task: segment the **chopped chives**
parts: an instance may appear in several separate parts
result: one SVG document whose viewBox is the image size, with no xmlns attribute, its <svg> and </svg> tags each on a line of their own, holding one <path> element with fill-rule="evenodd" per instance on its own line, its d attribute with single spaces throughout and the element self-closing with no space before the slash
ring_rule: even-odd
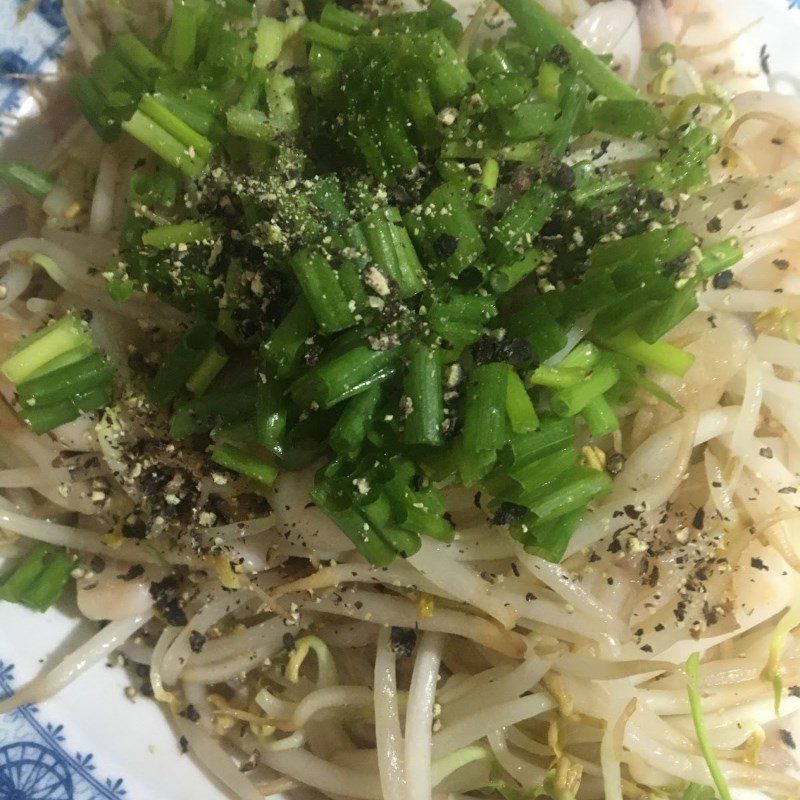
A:
<svg viewBox="0 0 800 800">
<path fill-rule="evenodd" d="M 145 94 L 139 102 L 139 111 L 147 116 L 185 146 L 190 159 L 199 158 L 206 161 L 213 148 L 212 143 L 204 136 L 193 129 L 183 120 L 175 114 L 154 95 Z"/>
<path fill-rule="evenodd" d="M 591 432 L 595 436 L 604 436 L 618 429 L 619 427 L 619 421 L 611 406 L 605 397 L 602 395 L 595 398 L 584 407 L 581 412 Z"/>
<path fill-rule="evenodd" d="M 365 391 L 355 396 L 348 401 L 342 413 L 330 433 L 330 441 L 333 448 L 339 455 L 354 459 L 359 453 L 372 425 L 381 394 L 380 385 L 373 385 Z"/>
<path fill-rule="evenodd" d="M 314 316 L 311 308 L 305 298 L 300 298 L 289 311 L 280 324 L 262 346 L 262 355 L 276 370 L 279 377 L 284 377 L 292 371 L 299 358 L 306 341 L 313 333 L 315 329 Z"/>
<path fill-rule="evenodd" d="M 350 34 L 356 34 L 367 26 L 367 20 L 361 15 L 340 7 L 332 2 L 328 2 L 323 7 L 320 17 L 321 24 L 327 27 L 340 32 Z"/>
<path fill-rule="evenodd" d="M 574 416 L 582 411 L 587 405 L 610 389 L 620 379 L 619 371 L 612 364 L 599 364 L 592 373 L 573 385 L 559 389 L 553 396 L 551 400 L 551 406 L 554 411 L 561 416 Z"/>
<path fill-rule="evenodd" d="M 113 376 L 113 370 L 97 351 L 78 361 L 49 371 L 40 377 L 29 379 L 17 385 L 17 391 L 21 405 L 31 404 L 31 406 L 47 405 L 67 400 L 73 395 L 81 395 L 103 384 L 108 384 Z"/>
<path fill-rule="evenodd" d="M 318 366 L 299 379 L 290 389 L 292 396 L 297 403 L 305 407 L 315 403 L 324 408 L 329 408 L 382 382 L 395 372 L 402 349 L 374 350 L 365 345 L 357 345 L 336 358 Z"/>
<path fill-rule="evenodd" d="M 108 404 L 111 398 L 111 385 L 106 383 L 89 389 L 83 393 L 73 395 L 65 399 L 46 404 L 29 406 L 25 404 L 20 413 L 25 422 L 39 435 L 76 419 L 86 412 L 98 409 Z"/>
<path fill-rule="evenodd" d="M 193 155 L 190 148 L 140 110 L 136 110 L 130 120 L 122 122 L 122 128 L 128 133 L 154 152 L 167 163 L 178 168 L 189 177 L 196 177 L 204 168 L 203 161 L 197 159 L 197 152 Z"/>
<path fill-rule="evenodd" d="M 602 343 L 614 351 L 638 361 L 647 366 L 678 376 L 683 377 L 694 362 L 694 356 L 688 352 L 664 342 L 649 343 L 643 340 L 635 331 L 627 330 L 615 336 L 604 339 Z"/>
<path fill-rule="evenodd" d="M 226 111 L 227 130 L 232 134 L 251 141 L 260 142 L 270 142 L 275 138 L 276 132 L 270 123 L 265 113 L 259 110 L 233 106 Z"/>
<path fill-rule="evenodd" d="M 0 166 L 0 179 L 23 190 L 36 199 L 42 201 L 54 189 L 55 183 L 42 171 L 34 167 L 19 161 L 1 161 Z"/>
<path fill-rule="evenodd" d="M 587 467 L 579 466 L 562 474 L 544 495 L 523 502 L 542 519 L 548 520 L 560 517 L 584 506 L 593 499 L 610 491 L 611 479 L 607 474 Z"/>
<path fill-rule="evenodd" d="M 307 247 L 295 254 L 290 261 L 291 266 L 306 299 L 315 316 L 321 331 L 328 333 L 339 331 L 355 324 L 355 318 L 338 278 L 337 273 L 322 254 Z"/>
<path fill-rule="evenodd" d="M 156 403 L 164 405 L 171 401 L 201 366 L 214 343 L 215 329 L 209 323 L 200 323 L 186 333 L 170 351 L 153 379 L 151 394 Z"/>
<path fill-rule="evenodd" d="M 405 416 L 404 425 L 404 440 L 408 445 L 437 445 L 442 443 L 443 401 L 443 375 L 441 358 L 437 348 L 421 345 L 411 347 L 404 387 Z"/>
<path fill-rule="evenodd" d="M 0 599 L 27 606 L 37 611 L 44 612 L 57 601 L 69 581 L 74 565 L 72 558 L 63 549 L 40 544 L 34 547 L 5 579 L 0 587 Z"/>
<path fill-rule="evenodd" d="M 604 62 L 578 41 L 573 34 L 535 0 L 501 0 L 501 4 L 515 21 L 518 30 L 526 42 L 543 56 L 548 55 L 557 44 L 569 54 L 571 63 L 584 80 L 600 95 L 614 100 L 637 100 L 638 96 L 633 88 L 616 75 Z M 647 104 L 639 114 L 649 127 L 660 129 L 666 126 L 666 120 L 661 112 L 652 104 Z"/>
<path fill-rule="evenodd" d="M 304 26 L 301 32 L 304 39 L 308 42 L 324 46 L 337 51 L 346 51 L 351 45 L 353 40 L 352 36 L 325 26 L 311 20 Z"/>
<path fill-rule="evenodd" d="M 187 220 L 180 223 L 165 225 L 149 229 L 142 234 L 142 243 L 147 246 L 159 249 L 173 248 L 183 244 L 195 244 L 215 239 L 214 234 L 209 223 L 204 221 Z"/>
<path fill-rule="evenodd" d="M 278 475 L 278 468 L 274 465 L 265 461 L 242 448 L 229 443 L 222 443 L 215 448 L 211 457 L 214 462 L 224 467 L 270 487 Z"/>
<path fill-rule="evenodd" d="M 230 358 L 221 346 L 215 343 L 211 346 L 198 366 L 186 381 L 186 388 L 194 395 L 203 395 L 214 380 L 227 363 Z"/>
<path fill-rule="evenodd" d="M 585 507 L 581 506 L 557 518 L 536 523 L 524 533 L 524 542 L 525 550 L 531 554 L 555 563 L 560 562 L 566 552 L 570 539 L 585 511 Z"/>
<path fill-rule="evenodd" d="M 515 202 L 496 225 L 490 236 L 487 246 L 490 254 L 495 258 L 506 262 L 516 260 L 531 246 L 533 237 L 537 235 L 555 207 L 557 196 L 555 191 L 545 184 L 533 186 Z"/>
<path fill-rule="evenodd" d="M 8 379 L 15 384 L 20 384 L 54 359 L 86 343 L 88 335 L 86 328 L 75 316 L 68 314 L 59 320 L 25 339 L 20 344 L 16 353 L 6 360 L 0 367 Z"/>
<path fill-rule="evenodd" d="M 539 426 L 539 419 L 532 401 L 518 373 L 514 370 L 509 370 L 506 400 L 506 410 L 512 431 L 517 434 L 535 431 Z"/>
<path fill-rule="evenodd" d="M 466 396 L 462 442 L 466 458 L 484 453 L 491 456 L 504 445 L 507 439 L 507 415 L 506 408 L 509 367 L 505 364 L 487 363 L 476 367 L 472 374 Z M 470 464 L 470 473 L 462 476 L 468 486 L 479 477 Z"/>
<path fill-rule="evenodd" d="M 542 251 L 536 248 L 532 248 L 519 259 L 509 264 L 492 269 L 489 280 L 494 291 L 501 294 L 509 291 L 537 269 L 541 265 L 543 255 Z"/>
</svg>

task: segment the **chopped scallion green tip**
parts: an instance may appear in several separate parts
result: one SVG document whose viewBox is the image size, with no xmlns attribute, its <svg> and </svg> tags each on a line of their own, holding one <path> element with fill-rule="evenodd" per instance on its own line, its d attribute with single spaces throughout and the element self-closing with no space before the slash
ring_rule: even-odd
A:
<svg viewBox="0 0 800 800">
<path fill-rule="evenodd" d="M 63 549 L 44 545 L 36 545 L 23 559 L 10 574 L 5 577 L 0 585 L 0 600 L 21 604 L 40 612 L 44 612 L 54 604 L 61 596 L 70 579 L 70 574 L 74 567 L 74 561 Z"/>
</svg>

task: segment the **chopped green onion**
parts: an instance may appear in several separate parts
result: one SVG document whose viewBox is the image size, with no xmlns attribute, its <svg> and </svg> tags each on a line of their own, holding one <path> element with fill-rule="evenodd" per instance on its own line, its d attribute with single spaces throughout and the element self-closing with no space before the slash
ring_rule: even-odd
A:
<svg viewBox="0 0 800 800">
<path fill-rule="evenodd" d="M 178 407 L 170 427 L 170 435 L 177 439 L 210 430 L 215 424 L 231 425 L 240 422 L 251 414 L 257 400 L 256 386 L 247 385 L 239 387 L 211 392 L 190 400 Z"/>
<path fill-rule="evenodd" d="M 485 452 L 489 458 L 507 442 L 507 400 L 509 367 L 505 364 L 490 363 L 477 366 L 472 374 L 467 391 L 462 439 L 465 456 L 469 458 Z M 477 460 L 469 468 L 468 474 L 462 476 L 467 486 L 481 475 L 476 474 Z"/>
<path fill-rule="evenodd" d="M 509 262 L 517 259 L 532 245 L 531 241 L 551 215 L 556 203 L 557 196 L 555 191 L 547 185 L 534 185 L 514 203 L 494 228 L 487 245 L 490 255 L 499 260 Z"/>
<path fill-rule="evenodd" d="M 442 443 L 443 401 L 443 383 L 441 358 L 437 348 L 420 345 L 412 346 L 404 388 L 408 406 L 405 412 L 404 440 L 407 444 L 418 445 L 437 445 Z"/>
<path fill-rule="evenodd" d="M 221 346 L 215 343 L 211 346 L 198 366 L 186 381 L 186 387 L 192 394 L 201 395 L 206 391 L 217 376 L 227 363 L 230 358 Z"/>
<path fill-rule="evenodd" d="M 41 331 L 28 337 L 21 342 L 15 354 L 6 360 L 0 367 L 8 379 L 17 385 L 30 378 L 33 374 L 53 360 L 75 348 L 86 344 L 89 335 L 84 325 L 74 315 L 68 314 Z"/>
<path fill-rule="evenodd" d="M 399 210 L 393 206 L 373 212 L 365 218 L 359 226 L 365 238 L 370 255 L 375 266 L 396 283 L 401 298 L 407 298 L 425 289 L 425 275 L 408 233 L 403 223 Z"/>
<path fill-rule="evenodd" d="M 157 404 L 164 405 L 172 400 L 200 367 L 214 344 L 215 332 L 209 323 L 200 323 L 185 334 L 170 351 L 154 378 L 151 393 Z"/>
<path fill-rule="evenodd" d="M 688 352 L 664 342 L 649 343 L 645 341 L 632 330 L 627 330 L 615 336 L 604 339 L 602 343 L 614 351 L 638 361 L 647 366 L 678 376 L 683 377 L 694 362 L 694 356 Z"/>
<path fill-rule="evenodd" d="M 0 599 L 24 605 L 43 613 L 58 600 L 70 579 L 70 575 L 75 565 L 73 560 L 63 549 L 41 544 L 35 546 L 24 558 L 10 575 L 5 578 L 0 589 Z"/>
<path fill-rule="evenodd" d="M 273 484 L 278 475 L 278 468 L 240 447 L 227 443 L 222 443 L 215 448 L 212 454 L 212 460 L 224 467 L 268 486 Z"/>
<path fill-rule="evenodd" d="M 608 402 L 605 397 L 601 395 L 592 400 L 583 408 L 581 412 L 592 434 L 598 437 L 606 435 L 618 429 L 619 427 L 619 421 L 611 406 Z"/>
<path fill-rule="evenodd" d="M 321 253 L 306 248 L 293 255 L 290 263 L 306 299 L 313 312 L 322 331 L 328 333 L 335 332 L 354 325 L 356 321 L 345 294 L 339 282 L 337 274 Z"/>
<path fill-rule="evenodd" d="M 539 419 L 532 401 L 518 373 L 514 370 L 509 370 L 506 400 L 506 411 L 512 431 L 517 434 L 535 431 L 539 426 Z"/>
<path fill-rule="evenodd" d="M 282 321 L 262 347 L 262 354 L 269 363 L 274 366 L 279 377 L 285 377 L 291 372 L 298 361 L 302 350 L 308 337 L 312 335 L 315 329 L 314 316 L 310 305 L 304 298 L 300 298 L 286 315 Z"/>
<path fill-rule="evenodd" d="M 358 455 L 371 427 L 381 395 L 380 385 L 375 385 L 349 400 L 337 422 L 331 431 L 330 438 L 331 445 L 338 454 L 350 458 L 354 458 Z"/>
<path fill-rule="evenodd" d="M 348 49 L 351 45 L 353 40 L 352 36 L 330 28 L 313 21 L 306 23 L 301 32 L 304 39 L 309 42 L 327 47 L 333 50 L 344 51 Z"/>
<path fill-rule="evenodd" d="M 556 413 L 564 417 L 574 416 L 579 413 L 594 400 L 601 396 L 613 386 L 620 379 L 619 371 L 612 364 L 601 364 L 593 370 L 591 374 L 572 386 L 562 388 L 555 393 L 551 400 L 551 406 Z"/>
<path fill-rule="evenodd" d="M 188 220 L 177 224 L 165 225 L 147 230 L 142 235 L 142 244 L 159 249 L 166 249 L 176 247 L 183 244 L 190 244 L 204 242 L 214 239 L 214 234 L 208 222 Z"/>
<path fill-rule="evenodd" d="M 44 200 L 55 187 L 55 183 L 43 171 L 19 161 L 2 161 L 0 165 L 0 180 L 4 181 L 22 189 L 37 200 Z"/>
<path fill-rule="evenodd" d="M 130 120 L 122 123 L 122 128 L 128 133 L 153 151 L 167 163 L 178 168 L 189 177 L 196 177 L 203 169 L 205 165 L 200 153 L 192 152 L 191 146 L 180 141 L 175 135 L 161 126 L 141 111 L 136 110 Z"/>
<path fill-rule="evenodd" d="M 324 408 L 329 408 L 349 398 L 354 396 L 383 381 L 395 372 L 402 349 L 374 350 L 365 345 L 358 345 L 340 356 L 324 364 L 319 365 L 296 382 L 291 388 L 291 393 L 296 402 L 305 407 L 315 403 Z"/>
<path fill-rule="evenodd" d="M 509 13 L 516 23 L 518 29 L 526 42 L 543 56 L 549 55 L 555 45 L 560 45 L 569 55 L 571 64 L 580 75 L 599 95 L 616 100 L 638 100 L 635 90 L 615 74 L 604 62 L 578 41 L 568 28 L 564 26 L 535 0 L 501 0 L 501 4 Z M 641 108 L 640 114 L 643 120 L 647 120 L 648 126 L 658 129 L 666 127 L 666 120 L 655 106 L 648 104 Z"/>
</svg>

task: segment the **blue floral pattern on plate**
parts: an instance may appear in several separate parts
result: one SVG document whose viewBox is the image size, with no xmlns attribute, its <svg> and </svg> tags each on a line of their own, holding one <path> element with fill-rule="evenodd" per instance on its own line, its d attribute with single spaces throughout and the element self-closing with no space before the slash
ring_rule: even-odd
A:
<svg viewBox="0 0 800 800">
<path fill-rule="evenodd" d="M 0 718 L 0 800 L 123 800 L 127 794 L 122 780 L 100 779 L 95 773 L 94 755 L 90 753 L 74 753 L 68 750 L 63 726 L 42 722 L 37 706 L 25 706 Z M 13 694 L 13 666 L 0 662 L 0 699 Z"/>
<path fill-rule="evenodd" d="M 0 0 L 0 92 L 0 140 L 10 130 L 13 119 L 26 95 L 24 78 L 19 77 L 54 71 L 68 34 L 67 26 L 59 0 L 39 0 L 28 10 L 30 4 L 25 0 Z M 18 19 L 22 10 L 22 18 Z"/>
</svg>

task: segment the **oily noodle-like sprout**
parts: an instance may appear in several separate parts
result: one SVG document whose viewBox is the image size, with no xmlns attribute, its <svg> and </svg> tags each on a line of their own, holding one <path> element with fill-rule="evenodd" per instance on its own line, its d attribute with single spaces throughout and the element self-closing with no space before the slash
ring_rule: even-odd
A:
<svg viewBox="0 0 800 800">
<path fill-rule="evenodd" d="M 81 420 L 38 438 L 11 411 L 12 386 L 0 380 L 0 554 L 17 555 L 33 540 L 68 547 L 85 573 L 93 554 L 121 567 L 79 580 L 79 604 L 87 615 L 113 614 L 114 619 L 54 670 L 0 704 L 0 714 L 25 701 L 43 701 L 115 649 L 150 673 L 149 683 L 195 756 L 237 799 L 254 800 L 305 785 L 328 797 L 361 800 L 465 800 L 495 779 L 528 792 L 548 777 L 561 792 L 611 800 L 680 791 L 687 782 L 711 783 L 691 722 L 683 663 L 695 651 L 703 656 L 699 675 L 708 737 L 732 792 L 753 799 L 798 796 L 800 788 L 785 742 L 800 739 L 788 715 L 799 709 L 800 647 L 793 629 L 800 615 L 800 516 L 795 505 L 800 454 L 800 100 L 757 89 L 738 95 L 727 118 L 717 106 L 701 107 L 718 128 L 725 148 L 714 166 L 715 186 L 684 204 L 683 219 L 706 238 L 708 218 L 719 218 L 713 237 L 739 236 L 746 253 L 729 288 L 703 290 L 700 310 L 669 335 L 697 358 L 683 381 L 654 376 L 686 409 L 682 414 L 642 397 L 624 409 L 622 430 L 604 444 L 627 458 L 611 496 L 590 511 L 577 531 L 566 562 L 555 566 L 528 554 L 491 526 L 469 492 L 455 490 L 448 499 L 458 532 L 451 546 L 425 541 L 419 555 L 376 572 L 362 562 L 343 535 L 316 508 L 305 508 L 311 473 L 278 481 L 273 515 L 207 530 L 249 566 L 234 588 L 219 586 L 217 563 L 196 553 L 143 547 L 130 540 L 109 551 L 91 492 L 118 469 L 120 454 L 110 430 Z M 88 304 L 94 308 L 93 333 L 124 376 L 128 350 L 158 330 L 178 330 L 184 319 L 152 298 L 138 296 L 120 307 L 109 300 L 95 269 L 110 257 L 125 207 L 124 186 L 141 151 L 131 141 L 102 147 L 85 125 L 77 124 L 53 153 L 52 169 L 71 176 L 62 196 L 49 198 L 51 216 L 0 247 L 0 358 L 51 315 Z M 668 14 L 659 0 L 639 4 L 640 35 L 630 35 L 630 5 L 620 1 L 593 7 L 575 0 L 566 21 L 586 12 L 602 22 L 618 63 L 643 64 L 637 81 L 654 86 L 645 54 L 665 39 L 675 44 L 678 61 L 656 84 L 673 100 L 699 91 L 731 43 L 718 33 L 700 47 L 692 34 L 704 18 L 693 3 L 676 3 Z M 166 575 L 163 558 L 201 574 L 182 629 L 151 616 L 146 586 Z M 127 23 L 116 5 L 64 2 L 78 51 L 87 62 L 102 49 L 106 33 Z M 130 11 L 157 30 L 165 7 L 154 0 Z M 654 155 L 613 141 L 605 157 L 610 162 Z M 117 574 L 135 562 L 147 570 L 141 582 L 122 590 Z M 62 211 L 79 197 L 83 211 L 66 221 Z M 779 677 L 780 720 L 776 727 L 774 691 Z M 286 568 L 304 558 L 312 570 Z"/>
</svg>

